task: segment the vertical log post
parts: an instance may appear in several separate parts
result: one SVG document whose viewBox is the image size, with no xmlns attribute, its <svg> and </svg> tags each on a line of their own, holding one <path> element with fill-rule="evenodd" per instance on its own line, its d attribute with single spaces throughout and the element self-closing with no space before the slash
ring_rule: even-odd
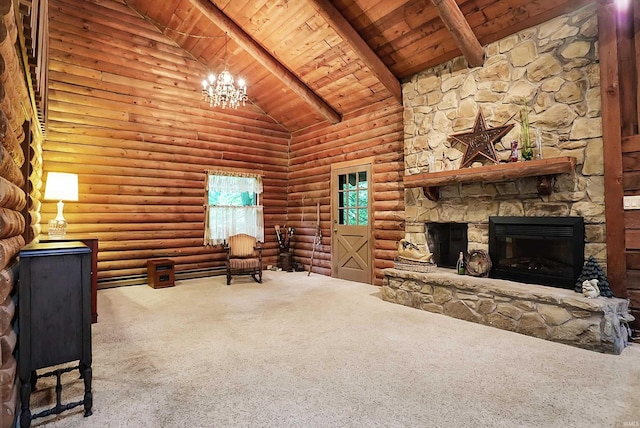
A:
<svg viewBox="0 0 640 428">
<path fill-rule="evenodd" d="M 613 293 L 618 297 L 627 298 L 625 248 L 625 232 L 624 223 L 622 171 L 621 120 L 617 34 L 616 6 L 614 0 L 599 0 L 597 6 L 599 33 L 600 65 L 603 132 L 603 148 L 605 195 L 606 238 L 607 248 L 607 276 Z"/>
</svg>

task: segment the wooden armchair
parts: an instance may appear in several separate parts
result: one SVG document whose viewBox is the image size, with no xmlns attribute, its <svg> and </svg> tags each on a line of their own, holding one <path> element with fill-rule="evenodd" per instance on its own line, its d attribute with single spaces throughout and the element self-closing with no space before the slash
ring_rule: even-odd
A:
<svg viewBox="0 0 640 428">
<path fill-rule="evenodd" d="M 262 247 L 257 244 L 255 237 L 245 234 L 238 234 L 229 237 L 225 247 L 227 254 L 226 267 L 227 285 L 230 285 L 232 275 L 251 275 L 256 282 L 262 283 Z"/>
</svg>

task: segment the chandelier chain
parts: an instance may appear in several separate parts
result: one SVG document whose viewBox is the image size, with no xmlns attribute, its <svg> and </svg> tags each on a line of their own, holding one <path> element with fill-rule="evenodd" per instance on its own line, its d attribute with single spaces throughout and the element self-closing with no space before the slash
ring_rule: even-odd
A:
<svg viewBox="0 0 640 428">
<path fill-rule="evenodd" d="M 228 70 L 228 35 L 225 31 L 224 60 L 224 70 L 217 76 L 211 72 L 202 83 L 202 98 L 209 103 L 210 107 L 219 107 L 226 108 L 227 106 L 236 109 L 242 103 L 243 107 L 248 99 L 246 82 L 242 79 L 238 79 L 236 88 L 233 77 Z M 145 20 L 157 28 L 164 34 L 167 30 L 185 36 L 206 39 L 213 39 L 223 37 L 221 36 L 202 36 L 194 35 L 182 32 L 162 24 L 145 15 L 140 14 L 137 10 L 127 3 L 127 0 L 123 0 L 123 4 L 135 12 Z"/>
</svg>

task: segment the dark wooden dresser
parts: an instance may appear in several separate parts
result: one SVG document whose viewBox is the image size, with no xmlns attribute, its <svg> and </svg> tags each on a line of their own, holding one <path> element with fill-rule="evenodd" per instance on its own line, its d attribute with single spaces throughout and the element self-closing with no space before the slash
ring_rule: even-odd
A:
<svg viewBox="0 0 640 428">
<path fill-rule="evenodd" d="M 91 253 L 89 248 L 80 241 L 30 244 L 24 247 L 19 253 L 18 312 L 19 331 L 18 340 L 18 373 L 20 381 L 20 396 L 21 402 L 20 427 L 29 427 L 32 419 L 62 412 L 83 404 L 85 417 L 91 414 L 92 403 L 91 382 L 92 378 L 91 317 Z M 56 393 L 56 406 L 32 416 L 29 406 L 31 392 L 39 377 L 56 376 L 57 380 L 56 392 L 62 389 L 60 380 L 61 374 L 78 369 L 84 381 L 84 400 L 66 404 L 61 404 L 61 394 Z M 36 370 L 59 366 L 47 373 L 40 373 Z M 78 366 L 59 368 L 63 364 L 78 362 Z"/>
<path fill-rule="evenodd" d="M 97 276 L 98 246 L 98 238 L 79 234 L 67 234 L 63 239 L 51 239 L 46 235 L 40 235 L 39 241 L 44 243 L 51 242 L 60 242 L 79 241 L 85 244 L 91 251 L 91 293 L 92 322 L 96 323 L 98 319 L 97 306 L 97 288 L 98 280 Z"/>
</svg>

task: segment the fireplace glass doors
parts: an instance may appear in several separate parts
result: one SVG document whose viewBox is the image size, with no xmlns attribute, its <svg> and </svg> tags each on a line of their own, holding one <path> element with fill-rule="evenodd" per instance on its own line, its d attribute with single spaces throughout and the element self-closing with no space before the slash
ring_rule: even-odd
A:
<svg viewBox="0 0 640 428">
<path fill-rule="evenodd" d="M 489 252 L 493 265 L 490 277 L 508 279 L 521 282 L 573 289 L 576 281 L 581 272 L 584 260 L 584 223 L 582 217 L 524 217 L 497 216 L 489 218 Z"/>
</svg>

